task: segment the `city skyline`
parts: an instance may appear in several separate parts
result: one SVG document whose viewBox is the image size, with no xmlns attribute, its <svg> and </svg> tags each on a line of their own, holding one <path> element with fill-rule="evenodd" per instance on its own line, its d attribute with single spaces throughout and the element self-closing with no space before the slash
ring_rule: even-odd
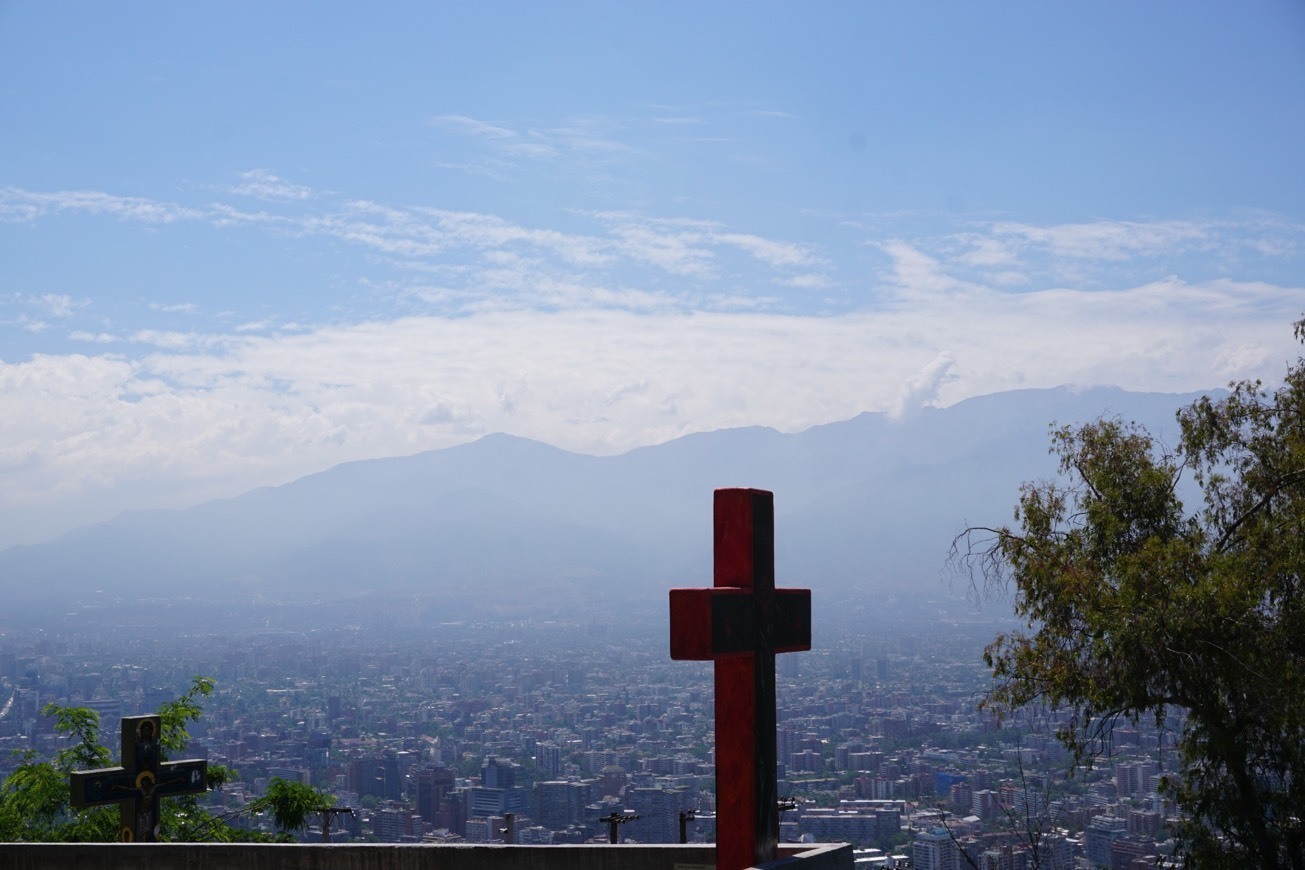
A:
<svg viewBox="0 0 1305 870">
<path fill-rule="evenodd" d="M 604 632 L 599 625 L 563 620 L 444 624 L 416 632 L 379 621 L 344 630 L 309 624 L 300 616 L 270 629 L 205 627 L 198 634 L 152 635 L 126 656 L 108 624 L 77 631 L 24 630 L 0 638 L 0 744 L 50 754 L 62 742 L 40 710 L 45 703 L 85 705 L 101 715 L 101 734 L 112 737 L 115 719 L 166 701 L 205 672 L 217 680 L 190 732 L 189 752 L 238 769 L 241 776 L 213 792 L 207 804 L 239 825 L 271 826 L 267 818 L 238 819 L 273 776 L 320 787 L 357 812 L 339 837 L 390 842 L 489 842 L 507 810 L 515 813 L 520 843 L 606 841 L 605 813 L 633 811 L 646 817 L 621 833 L 639 842 L 676 842 L 678 809 L 697 808 L 700 816 L 687 832 L 693 841 L 714 840 L 715 767 L 710 666 L 666 659 L 664 630 Z M 1160 737 L 1150 722 L 1118 724 L 1115 751 L 1091 770 L 1068 775 L 1069 757 L 1049 733 L 1057 720 L 1031 716 L 998 728 L 990 712 L 973 707 L 989 678 L 977 652 L 999 623 L 979 618 L 940 620 L 899 613 L 877 625 L 868 599 L 861 614 L 843 613 L 836 638 L 817 649 L 784 657 L 778 675 L 780 775 L 787 808 L 781 826 L 785 843 L 802 835 L 917 854 L 939 822 L 948 819 L 962 845 L 973 852 L 1013 845 L 1025 851 L 1005 812 L 1031 809 L 1030 823 L 1069 849 L 1092 851 L 1097 817 L 1118 813 L 1138 854 L 1169 850 L 1170 807 L 1158 793 Z M 7 752 L 0 760 L 0 775 L 19 760 Z M 316 841 L 311 827 L 299 839 Z"/>
</svg>

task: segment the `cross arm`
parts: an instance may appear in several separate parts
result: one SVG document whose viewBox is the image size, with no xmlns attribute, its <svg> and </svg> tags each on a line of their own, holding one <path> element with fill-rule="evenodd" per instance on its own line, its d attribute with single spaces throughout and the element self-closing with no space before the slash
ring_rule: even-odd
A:
<svg viewBox="0 0 1305 870">
<path fill-rule="evenodd" d="M 121 767 L 114 767 L 70 772 L 70 802 L 73 807 L 80 809 L 118 802 L 128 798 L 135 792 L 135 777 L 128 771 Z"/>
<path fill-rule="evenodd" d="M 811 643 L 811 608 L 810 589 L 774 589 L 775 603 L 772 619 L 768 622 L 759 614 L 754 590 L 744 588 L 712 587 L 670 589 L 671 656 L 672 660 L 711 660 L 756 652 L 760 646 L 769 646 L 777 653 L 809 650 Z M 768 626 L 770 635 L 767 639 L 759 636 Z"/>
<path fill-rule="evenodd" d="M 202 793 L 207 790 L 207 759 L 188 759 L 175 762 L 163 763 L 159 768 L 154 792 L 160 797 Z"/>
</svg>

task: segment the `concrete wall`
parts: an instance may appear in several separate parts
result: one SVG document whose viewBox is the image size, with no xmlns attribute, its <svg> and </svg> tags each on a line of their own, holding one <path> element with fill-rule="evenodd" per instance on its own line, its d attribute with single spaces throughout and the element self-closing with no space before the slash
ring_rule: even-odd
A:
<svg viewBox="0 0 1305 870">
<path fill-rule="evenodd" d="M 652 845 L 529 846 L 345 844 L 315 845 L 209 844 L 0 844 L 0 870 L 51 870 L 74 867 L 78 870 L 491 870 L 675 870 L 696 870 L 714 867 L 714 846 Z M 852 847 L 843 844 L 782 848 L 780 860 L 763 865 L 768 870 L 853 870 Z"/>
</svg>

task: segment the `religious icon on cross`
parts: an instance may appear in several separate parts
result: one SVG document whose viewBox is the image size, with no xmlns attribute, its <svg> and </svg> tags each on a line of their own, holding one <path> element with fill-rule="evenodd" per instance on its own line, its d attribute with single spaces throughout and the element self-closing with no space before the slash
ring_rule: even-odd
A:
<svg viewBox="0 0 1305 870">
<path fill-rule="evenodd" d="M 710 660 L 714 662 L 717 802 L 717 870 L 739 870 L 776 859 L 778 839 L 775 654 L 811 649 L 811 598 L 807 589 L 776 589 L 774 585 L 774 513 L 772 492 L 752 489 L 718 489 L 714 495 L 714 586 L 708 589 L 670 589 L 671 658 L 677 660 Z"/>
<path fill-rule="evenodd" d="M 153 842 L 157 840 L 159 827 L 159 802 L 161 798 L 205 792 L 207 788 L 207 761 L 196 759 L 168 762 L 160 761 L 161 718 L 156 715 L 122 718 L 121 723 L 121 766 L 70 773 L 71 804 L 78 809 L 118 802 L 120 809 L 120 842 Z"/>
</svg>

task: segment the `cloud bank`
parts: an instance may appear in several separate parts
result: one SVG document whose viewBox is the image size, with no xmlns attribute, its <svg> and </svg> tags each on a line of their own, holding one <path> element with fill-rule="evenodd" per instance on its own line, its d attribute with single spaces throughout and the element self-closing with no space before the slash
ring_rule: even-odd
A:
<svg viewBox="0 0 1305 870">
<path fill-rule="evenodd" d="M 362 257 L 348 295 L 331 298 L 307 321 L 273 309 L 215 311 L 211 300 L 148 299 L 149 323 L 131 321 L 105 296 L 31 291 L 0 297 L 0 323 L 60 339 L 39 352 L 0 357 L 0 468 L 5 475 L 0 546 L 31 540 L 126 508 L 185 504 L 284 481 L 344 461 L 451 446 L 493 431 L 515 433 L 581 452 L 609 454 L 707 429 L 760 424 L 792 431 L 874 410 L 896 415 L 1001 390 L 1074 384 L 1174 392 L 1216 387 L 1243 376 L 1276 379 L 1296 353 L 1289 324 L 1302 313 L 1302 287 L 1251 277 L 1299 259 L 1305 232 L 1272 216 L 1220 221 L 1099 222 L 1054 226 L 975 221 L 935 235 L 879 235 L 850 222 L 826 243 L 795 242 L 716 222 L 618 212 L 575 212 L 555 226 L 534 226 L 499 215 L 351 199 L 316 191 L 265 170 L 251 170 L 223 189 L 233 200 L 186 204 L 86 191 L 0 191 L 0 219 L 37 228 L 71 216 L 208 236 L 235 231 L 295 248 L 326 242 L 339 258 Z M 530 137 L 448 116 L 438 123 L 518 148 Z"/>
</svg>

